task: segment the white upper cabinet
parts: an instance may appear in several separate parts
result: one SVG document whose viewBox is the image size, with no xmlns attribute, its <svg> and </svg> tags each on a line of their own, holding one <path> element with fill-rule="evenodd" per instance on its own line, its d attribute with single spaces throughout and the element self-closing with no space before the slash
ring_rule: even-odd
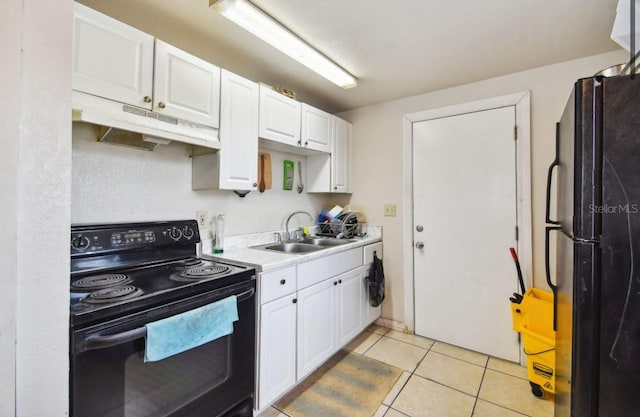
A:
<svg viewBox="0 0 640 417">
<path fill-rule="evenodd" d="M 78 3 L 74 3 L 73 46 L 73 67 L 72 88 L 77 91 L 131 105 L 193 123 L 217 129 L 219 125 L 220 81 L 220 68 L 156 38 L 154 51 L 154 38 L 150 35 Z"/>
<path fill-rule="evenodd" d="M 332 116 L 328 113 L 313 107 L 305 103 L 302 103 L 301 130 L 301 146 L 306 148 L 328 153 L 331 152 L 332 138 Z"/>
<path fill-rule="evenodd" d="M 295 146 L 299 146 L 300 136 L 301 108 L 301 103 L 296 101 L 277 92 L 267 86 L 260 85 L 259 122 L 259 137 L 288 145 Z"/>
<path fill-rule="evenodd" d="M 316 154 L 307 156 L 307 182 L 306 191 L 312 193 L 351 193 L 352 133 L 352 125 L 345 121 L 334 116 L 331 116 L 332 143 L 331 150 L 331 154 Z"/>
<path fill-rule="evenodd" d="M 160 40 L 156 40 L 154 90 L 154 111 L 182 119 L 213 127 L 219 127 L 220 73 L 220 68 L 214 65 L 166 43 Z"/>
<path fill-rule="evenodd" d="M 219 188 L 231 190 L 255 190 L 257 186 L 258 127 L 259 88 L 257 83 L 241 77 L 226 70 L 222 70 L 221 77 L 220 132 L 221 148 L 219 152 L 220 170 Z"/>
<path fill-rule="evenodd" d="M 73 36 L 73 67 L 72 88 L 75 90 L 148 109 L 152 109 L 153 62 L 154 38 L 150 35 L 78 3 L 74 3 Z"/>
<path fill-rule="evenodd" d="M 333 116 L 332 121 L 333 139 L 331 155 L 331 192 L 351 193 L 351 179 L 350 170 L 352 159 L 352 124 Z"/>
</svg>

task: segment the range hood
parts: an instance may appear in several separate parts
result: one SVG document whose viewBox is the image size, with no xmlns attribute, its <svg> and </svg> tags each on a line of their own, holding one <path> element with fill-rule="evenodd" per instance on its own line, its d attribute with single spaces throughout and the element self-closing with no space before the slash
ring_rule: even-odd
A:
<svg viewBox="0 0 640 417">
<path fill-rule="evenodd" d="M 172 141 L 176 141 L 213 149 L 220 149 L 218 129 L 180 119 L 126 104 L 76 91 L 72 91 L 72 121 L 88 123 L 98 126 L 98 140 L 118 144 L 151 150 L 160 144 L 167 144 Z"/>
</svg>

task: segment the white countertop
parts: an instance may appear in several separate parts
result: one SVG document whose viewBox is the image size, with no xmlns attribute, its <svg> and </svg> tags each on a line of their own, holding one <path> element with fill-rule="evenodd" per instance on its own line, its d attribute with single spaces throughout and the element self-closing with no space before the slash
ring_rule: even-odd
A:
<svg viewBox="0 0 640 417">
<path fill-rule="evenodd" d="M 224 253 L 220 254 L 202 253 L 202 257 L 215 260 L 246 265 L 254 267 L 259 272 L 267 271 L 284 267 L 294 265 L 370 244 L 382 241 L 381 228 L 369 227 L 366 237 L 352 238 L 353 242 L 312 252 L 300 253 L 295 254 L 261 249 L 256 249 L 249 247 L 262 244 L 269 243 L 269 241 L 264 242 L 264 235 L 273 236 L 273 232 L 264 234 L 257 234 L 240 236 L 229 239 L 232 243 L 229 249 L 225 248 Z"/>
</svg>

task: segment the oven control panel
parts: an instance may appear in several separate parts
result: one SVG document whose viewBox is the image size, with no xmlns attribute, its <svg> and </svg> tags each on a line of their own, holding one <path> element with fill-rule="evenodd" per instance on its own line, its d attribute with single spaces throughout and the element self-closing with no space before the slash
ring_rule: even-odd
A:
<svg viewBox="0 0 640 417">
<path fill-rule="evenodd" d="M 92 254 L 151 247 L 185 244 L 195 244 L 200 242 L 198 227 L 195 219 L 185 221 L 159 222 L 104 225 L 94 225 L 72 226 L 71 235 L 71 255 Z"/>
</svg>

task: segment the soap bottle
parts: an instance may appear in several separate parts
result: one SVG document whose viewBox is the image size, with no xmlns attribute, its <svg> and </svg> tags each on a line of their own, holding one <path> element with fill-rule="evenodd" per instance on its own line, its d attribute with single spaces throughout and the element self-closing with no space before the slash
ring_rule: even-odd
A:
<svg viewBox="0 0 640 417">
<path fill-rule="evenodd" d="M 224 229 L 225 223 L 224 218 L 224 214 L 218 214 L 215 219 L 215 242 L 213 248 L 213 254 L 219 254 L 224 252 Z"/>
</svg>

